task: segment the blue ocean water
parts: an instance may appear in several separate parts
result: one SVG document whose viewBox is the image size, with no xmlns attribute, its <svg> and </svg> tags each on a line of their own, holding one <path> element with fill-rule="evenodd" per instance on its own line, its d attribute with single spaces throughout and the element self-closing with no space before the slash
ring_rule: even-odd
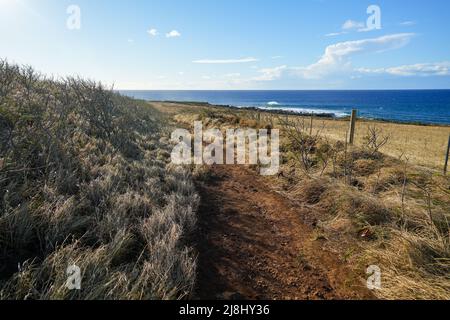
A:
<svg viewBox="0 0 450 320">
<path fill-rule="evenodd" d="M 349 115 L 352 109 L 358 109 L 360 117 L 374 119 L 381 119 L 402 122 L 418 122 L 430 124 L 441 124 L 450 125 L 450 90 L 372 90 L 370 91 L 119 91 L 123 94 L 144 100 L 161 101 L 206 102 L 213 104 L 228 105 L 239 107 L 256 107 L 264 109 L 271 109 L 288 110 L 297 112 L 332 113 L 337 117 L 343 117 Z"/>
</svg>

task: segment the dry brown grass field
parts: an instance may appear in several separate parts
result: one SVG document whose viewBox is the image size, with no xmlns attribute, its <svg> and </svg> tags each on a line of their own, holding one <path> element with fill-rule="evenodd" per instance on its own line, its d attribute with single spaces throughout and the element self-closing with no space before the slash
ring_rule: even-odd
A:
<svg viewBox="0 0 450 320">
<path fill-rule="evenodd" d="M 450 299 L 450 234 L 449 230 L 450 210 L 450 177 L 442 174 L 449 127 L 410 125 L 359 120 L 356 129 L 356 142 L 354 146 L 345 145 L 346 133 L 349 127 L 348 121 L 314 118 L 312 130 L 310 117 L 288 116 L 202 105 L 165 104 L 159 103 L 154 106 L 171 114 L 185 126 L 192 126 L 194 121 L 200 120 L 208 127 L 221 129 L 243 127 L 255 128 L 280 129 L 282 165 L 279 177 L 267 178 L 267 186 L 290 201 L 297 201 L 299 207 L 310 210 L 299 214 L 303 220 L 313 221 L 311 242 L 320 244 L 321 250 L 325 248 L 338 256 L 343 265 L 348 265 L 362 278 L 366 277 L 362 270 L 371 265 L 379 266 L 383 276 L 383 288 L 373 293 L 380 299 Z"/>
<path fill-rule="evenodd" d="M 403 124 L 391 122 L 385 122 L 360 119 L 356 123 L 355 144 L 361 146 L 369 126 L 375 126 L 383 131 L 383 134 L 390 136 L 389 142 L 383 149 L 383 153 L 395 158 L 401 157 L 408 157 L 410 162 L 425 167 L 442 170 L 444 165 L 446 150 L 450 133 L 450 126 Z M 344 141 L 349 130 L 349 121 L 341 119 L 331 119 L 314 117 L 313 124 L 313 131 L 319 130 L 322 135 L 330 138 L 336 141 Z M 171 113 L 183 113 L 203 110 L 207 110 L 209 106 L 188 104 L 172 103 L 167 104 L 155 103 L 156 107 Z M 233 113 L 254 119 L 256 119 L 256 116 L 248 116 L 253 112 L 238 110 L 230 110 L 229 108 L 215 107 L 217 109 L 221 110 L 226 113 Z M 262 117 L 271 118 L 276 124 L 279 116 L 271 113 L 264 112 L 260 112 Z M 303 119 L 308 126 L 310 123 L 311 117 L 293 116 L 288 116 L 290 117 Z"/>
<path fill-rule="evenodd" d="M 390 136 L 389 142 L 383 150 L 383 153 L 393 157 L 398 157 L 401 155 L 408 157 L 412 163 L 423 166 L 439 169 L 443 168 L 445 157 L 444 157 L 450 133 L 450 126 L 428 126 L 408 124 L 402 124 L 386 122 L 368 121 L 360 119 L 357 123 L 355 137 L 355 144 L 361 146 L 364 142 L 364 137 L 369 126 L 375 126 L 380 129 L 386 134 Z M 324 135 L 336 140 L 344 140 L 349 127 L 349 122 L 344 120 L 326 120 L 315 118 L 313 125 L 313 130 L 322 130 Z M 310 121 L 306 117 L 304 121 Z"/>
</svg>

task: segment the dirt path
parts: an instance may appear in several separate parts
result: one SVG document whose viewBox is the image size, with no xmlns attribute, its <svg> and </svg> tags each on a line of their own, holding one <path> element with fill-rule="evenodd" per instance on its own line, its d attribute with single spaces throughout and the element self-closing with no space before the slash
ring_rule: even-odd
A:
<svg viewBox="0 0 450 320">
<path fill-rule="evenodd" d="M 265 185 L 265 178 L 242 166 L 217 166 L 212 169 L 213 178 L 206 183 L 198 186 L 202 199 L 200 208 L 198 249 L 199 253 L 199 275 L 196 293 L 198 298 L 203 299 L 355 299 L 373 298 L 357 279 L 335 255 L 322 249 L 319 242 L 312 240 L 312 227 L 307 223 L 308 209 L 293 203 Z"/>
</svg>

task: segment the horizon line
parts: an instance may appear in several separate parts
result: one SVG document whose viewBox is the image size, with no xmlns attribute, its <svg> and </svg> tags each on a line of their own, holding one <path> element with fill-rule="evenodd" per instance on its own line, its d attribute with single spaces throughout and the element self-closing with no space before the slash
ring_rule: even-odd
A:
<svg viewBox="0 0 450 320">
<path fill-rule="evenodd" d="M 113 89 L 113 91 L 168 91 L 166 92 L 173 91 L 211 91 L 211 92 L 215 91 L 230 92 L 235 91 L 233 92 L 239 91 L 243 92 L 258 91 L 277 91 L 281 92 L 286 91 L 450 91 L 450 88 L 444 88 L 422 89 L 410 89 L 405 89 Z"/>
</svg>

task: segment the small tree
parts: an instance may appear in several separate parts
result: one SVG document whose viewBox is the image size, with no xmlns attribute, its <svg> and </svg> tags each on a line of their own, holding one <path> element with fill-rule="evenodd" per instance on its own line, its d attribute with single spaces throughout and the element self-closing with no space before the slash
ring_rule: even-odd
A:
<svg viewBox="0 0 450 320">
<path fill-rule="evenodd" d="M 369 126 L 368 129 L 366 136 L 364 138 L 364 146 L 370 151 L 372 157 L 374 155 L 380 152 L 378 151 L 385 146 L 389 141 L 392 135 L 388 134 L 384 134 L 382 129 L 378 128 L 375 126 Z"/>
<path fill-rule="evenodd" d="M 317 148 L 318 143 L 320 139 L 321 130 L 320 129 L 311 135 L 309 128 L 305 123 L 305 119 L 301 118 L 290 119 L 287 117 L 283 120 L 280 116 L 279 121 L 282 128 L 289 140 L 290 147 L 292 154 L 296 161 L 300 163 L 303 170 L 308 176 L 311 170 L 314 166 L 315 163 L 314 154 Z"/>
</svg>

